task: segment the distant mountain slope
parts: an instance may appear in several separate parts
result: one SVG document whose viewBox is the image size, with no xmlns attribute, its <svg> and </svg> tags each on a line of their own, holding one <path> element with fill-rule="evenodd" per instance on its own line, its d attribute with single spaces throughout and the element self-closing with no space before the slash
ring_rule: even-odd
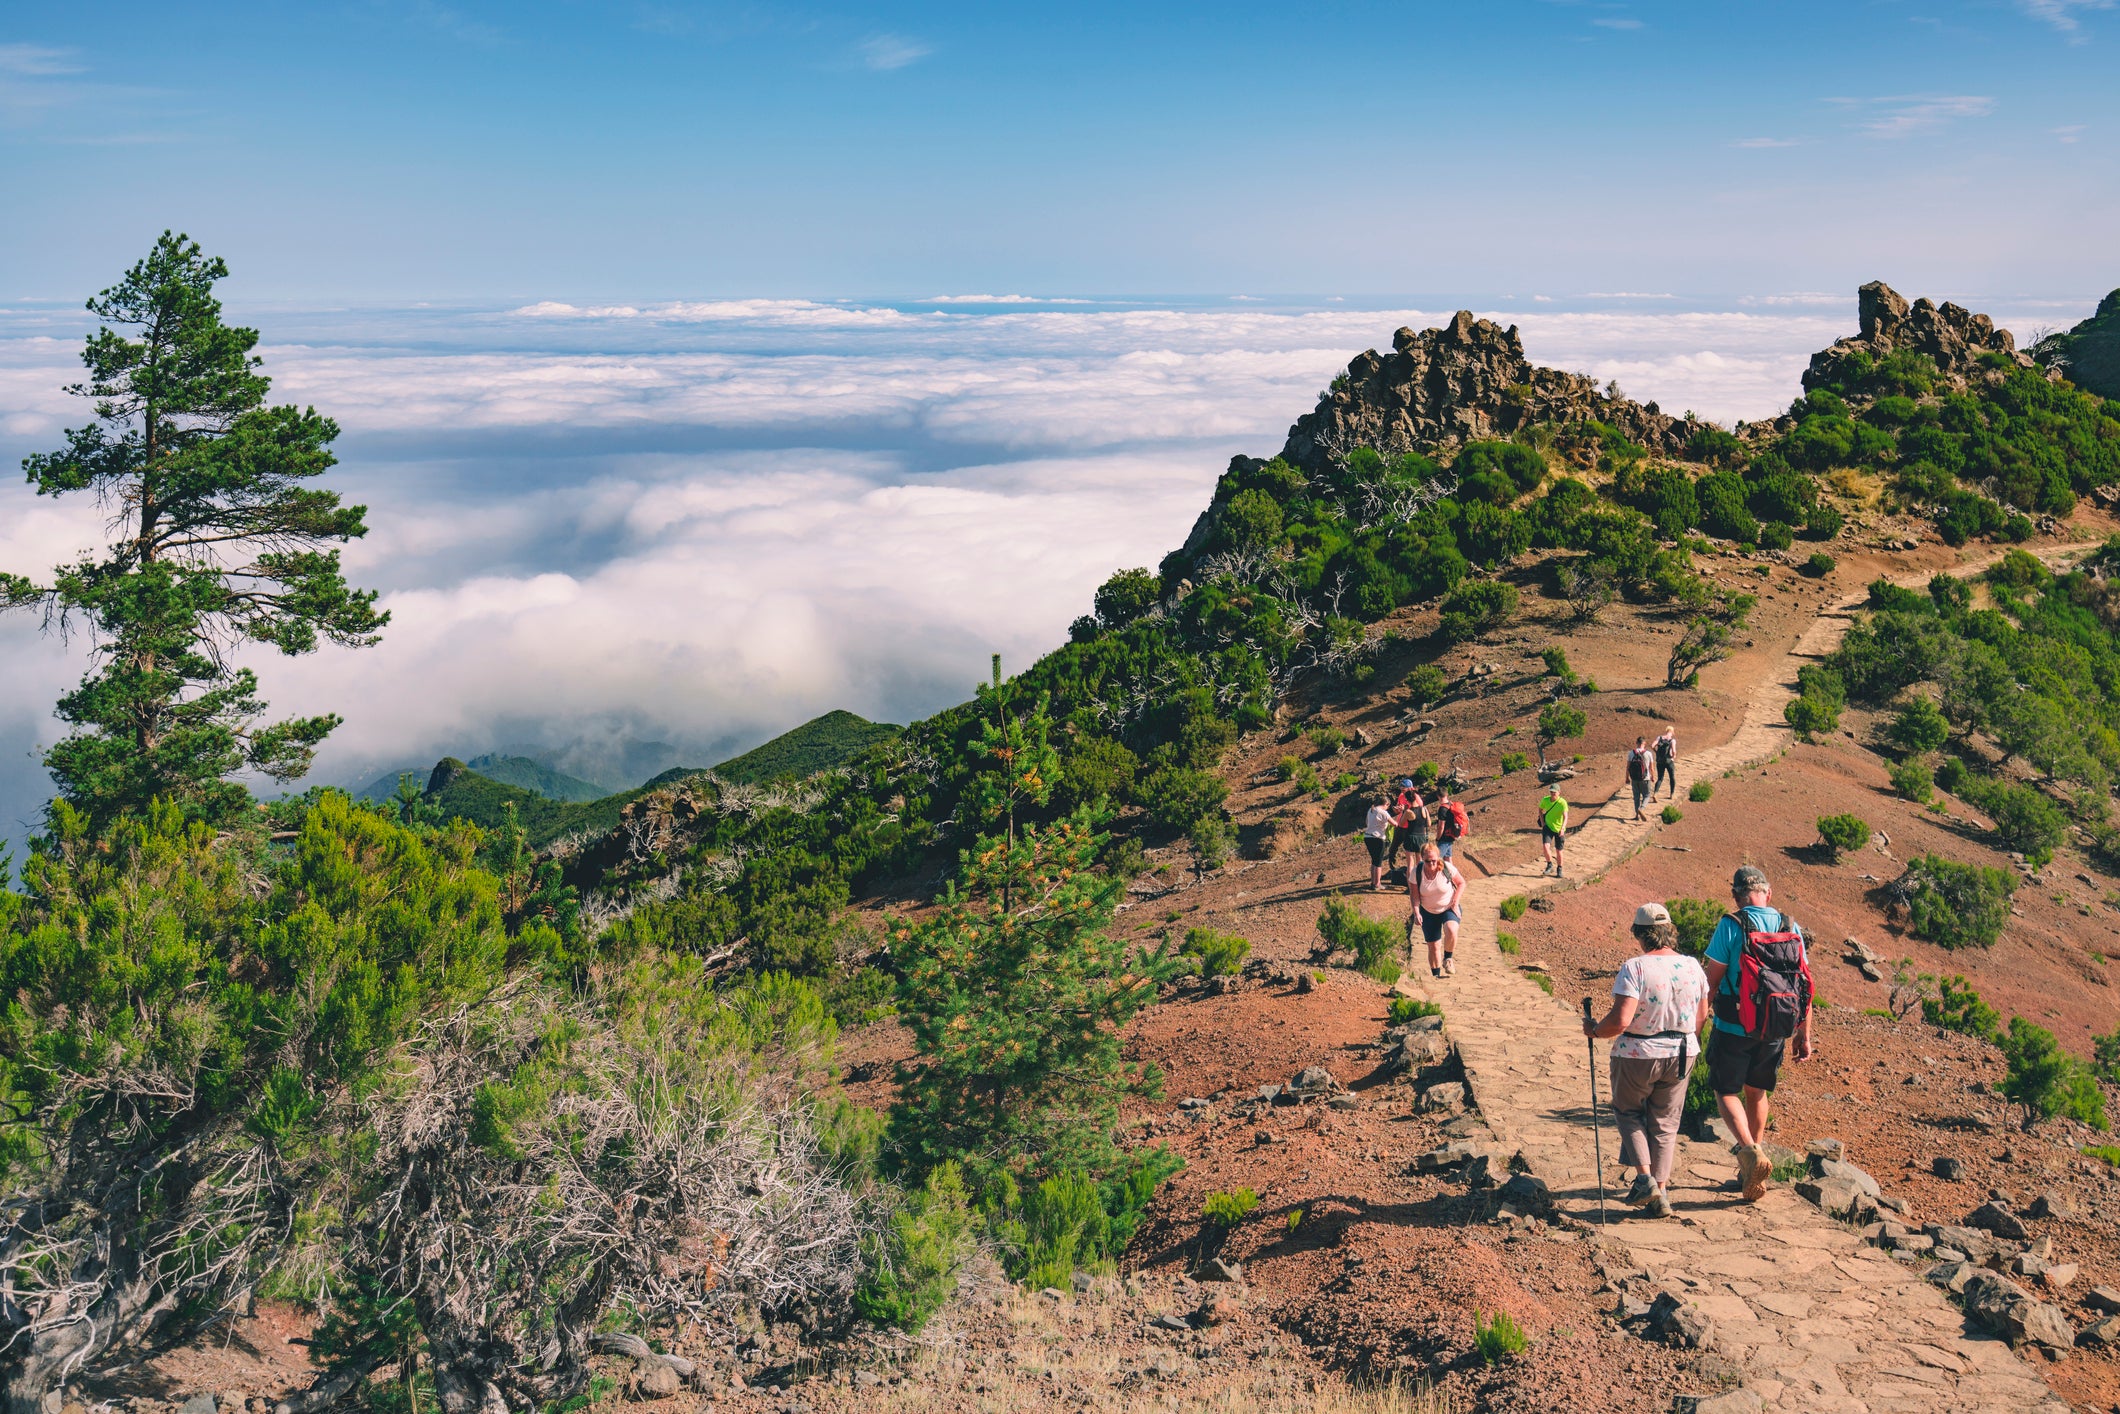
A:
<svg viewBox="0 0 2120 1414">
<path fill-rule="evenodd" d="M 2036 358 L 2049 367 L 2059 366 L 2064 374 L 2080 388 L 2104 398 L 2120 400 L 2120 288 L 2106 295 L 2093 315 L 2067 331 L 2044 339 L 2033 351 Z"/>
<path fill-rule="evenodd" d="M 528 757 L 490 753 L 473 759 L 468 763 L 469 769 L 491 780 L 533 791 L 552 800 L 575 803 L 593 801 L 611 793 L 606 787 L 562 772 Z"/>
<path fill-rule="evenodd" d="M 731 781 L 758 784 L 786 777 L 804 777 L 844 764 L 875 743 L 897 734 L 901 729 L 895 725 L 870 722 L 849 711 L 836 710 L 820 716 L 752 750 L 713 767 L 717 775 Z M 656 778 L 661 782 L 687 773 L 681 769 Z"/>
</svg>

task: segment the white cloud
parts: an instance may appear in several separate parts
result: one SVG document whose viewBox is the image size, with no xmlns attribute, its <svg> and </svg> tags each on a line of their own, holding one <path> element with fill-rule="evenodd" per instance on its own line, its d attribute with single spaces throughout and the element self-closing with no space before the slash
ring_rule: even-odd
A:
<svg viewBox="0 0 2120 1414">
<path fill-rule="evenodd" d="M 1018 294 L 1002 295 L 967 294 L 963 295 L 936 295 L 918 303 L 931 304 L 1004 305 L 1092 305 L 1094 301 L 1076 298 L 1042 297 Z"/>
<path fill-rule="evenodd" d="M 74 51 L 24 43 L 0 43 L 0 74 L 27 77 L 63 76 L 84 72 L 83 66 L 73 62 L 70 56 Z"/>
<path fill-rule="evenodd" d="M 2086 129 L 2086 125 L 2077 124 L 2056 127 L 2050 130 L 2060 143 L 2067 144 L 2073 144 L 2078 142 Z"/>
<path fill-rule="evenodd" d="M 379 648 L 257 663 L 275 711 L 339 710 L 349 720 L 327 747 L 319 779 L 340 781 L 452 752 L 618 731 L 681 743 L 698 759 L 740 748 L 832 706 L 902 721 L 965 696 L 995 649 L 1017 666 L 1055 645 L 1112 569 L 1155 562 L 1182 539 L 1231 452 L 1271 453 L 1328 380 L 1359 349 L 1388 346 L 1395 327 L 1441 324 L 1449 310 L 1260 307 L 1023 309 L 914 315 L 855 304 L 763 300 L 577 307 L 548 302 L 452 325 L 360 325 L 361 340 L 329 341 L 329 319 L 308 319 L 307 342 L 264 349 L 276 396 L 328 410 L 346 429 L 330 484 L 370 507 L 371 534 L 347 554 L 356 581 L 381 588 L 394 620 Z M 1709 312 L 1535 309 L 1511 314 L 1534 361 L 1618 379 L 1636 396 L 1730 421 L 1785 406 L 1809 354 L 1852 327 L 1852 294 L 1837 309 Z M 58 387 L 76 376 L 78 314 L 0 313 L 0 438 L 10 456 L 46 447 L 81 411 Z M 36 638 L 20 619 L 0 626 L 9 672 L 0 700 L 0 747 L 19 753 L 56 735 L 49 703 L 80 672 L 79 652 Z M 37 499 L 18 482 L 0 482 L 0 568 L 40 571 L 99 538 L 94 504 Z M 22 761 L 0 760 L 0 826 L 24 812 Z"/>
<path fill-rule="evenodd" d="M 2018 0 L 2019 8 L 2029 16 L 2044 21 L 2076 43 L 2084 42 L 2086 37 L 2081 34 L 2081 24 L 2077 17 L 2078 12 L 2111 10 L 2116 0 Z"/>
<path fill-rule="evenodd" d="M 863 64 L 871 70 L 891 71 L 903 68 L 931 54 L 932 47 L 922 42 L 889 33 L 872 36 L 858 46 Z"/>
<path fill-rule="evenodd" d="M 1995 109 L 1995 99 L 1986 96 L 1904 95 L 1870 99 L 1862 105 L 1882 110 L 1861 124 L 1861 131 L 1870 136 L 1885 139 L 1896 139 L 1937 133 L 1956 120 L 1989 116 Z"/>
</svg>

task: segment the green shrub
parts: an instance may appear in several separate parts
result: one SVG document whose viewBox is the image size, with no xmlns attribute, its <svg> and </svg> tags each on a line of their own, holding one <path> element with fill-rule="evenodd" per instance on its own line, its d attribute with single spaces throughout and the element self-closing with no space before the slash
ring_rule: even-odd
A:
<svg viewBox="0 0 2120 1414">
<path fill-rule="evenodd" d="M 1246 1187 L 1228 1191 L 1210 1192 L 1203 1204 L 1203 1219 L 1207 1224 L 1225 1231 L 1233 1229 L 1258 1207 L 1259 1198 L 1253 1189 Z"/>
<path fill-rule="evenodd" d="M 1425 796 L 1432 793 L 1440 777 L 1440 770 L 1435 762 L 1425 760 L 1417 764 L 1409 777 L 1414 783 L 1414 788 Z"/>
<path fill-rule="evenodd" d="M 1486 1320 L 1480 1312 L 1475 1311 L 1474 1337 L 1475 1347 L 1484 1363 L 1492 1366 L 1507 1357 L 1521 1353 L 1529 1345 L 1529 1339 L 1518 1324 L 1505 1312 L 1497 1312 L 1491 1320 Z"/>
<path fill-rule="evenodd" d="M 2009 1065 L 2001 1094 L 2026 1107 L 2028 1121 L 2065 1115 L 2100 1131 L 2109 1128 L 2103 1094 L 2089 1068 L 2062 1050 L 2052 1032 L 2021 1017 L 2013 1018 L 2000 1044 Z"/>
<path fill-rule="evenodd" d="M 1204 871 L 1219 869 L 1226 863 L 1236 844 L 1236 835 L 1234 823 L 1218 809 L 1200 817 L 1188 831 L 1188 838 L 1194 849 L 1198 867 Z"/>
<path fill-rule="evenodd" d="M 1818 735 L 1830 733 L 1838 728 L 1840 704 L 1827 699 L 1804 694 L 1793 699 L 1784 706 L 1784 717 L 1799 739 L 1808 742 L 1814 741 Z"/>
<path fill-rule="evenodd" d="M 2093 1061 L 2095 1069 L 2100 1078 L 2111 1083 L 2120 1084 L 2120 1028 L 2111 1033 L 2093 1036 Z"/>
<path fill-rule="evenodd" d="M 1331 725 L 1320 725 L 1310 729 L 1307 736 L 1314 750 L 1321 755 L 1335 754 L 1342 749 L 1347 739 L 1346 734 L 1339 727 Z"/>
<path fill-rule="evenodd" d="M 1067 1171 L 1044 1180 L 1025 1197 L 1021 1227 L 1021 1279 L 1032 1291 L 1053 1287 L 1067 1290 L 1075 1270 L 1110 1256 L 1111 1224 L 1100 1185 L 1080 1171 Z"/>
<path fill-rule="evenodd" d="M 1441 669 L 1430 663 L 1416 668 L 1406 676 L 1405 684 L 1413 701 L 1424 706 L 1440 702 L 1447 693 L 1449 685 L 1447 677 Z"/>
<path fill-rule="evenodd" d="M 1927 803 L 1933 795 L 1933 777 L 1927 765 L 1918 759 L 1909 758 L 1893 765 L 1889 774 L 1894 791 L 1902 798 L 1915 803 Z"/>
<path fill-rule="evenodd" d="M 1955 757 L 1946 757 L 1938 766 L 1933 774 L 1936 786 L 1952 794 L 1957 794 L 1968 778 L 1970 774 L 1962 761 Z"/>
<path fill-rule="evenodd" d="M 2120 1146 L 2108 1145 L 2083 1146 L 2080 1152 L 2085 1156 L 2105 1162 L 2110 1168 L 2120 1169 Z"/>
<path fill-rule="evenodd" d="M 1831 574 L 1837 567 L 1837 562 L 1833 556 L 1823 551 L 1816 551 L 1809 556 L 1802 567 L 1802 572 L 1811 578 L 1822 578 Z"/>
<path fill-rule="evenodd" d="M 1992 818 L 1996 835 L 2013 851 L 2023 854 L 2035 867 L 2046 864 L 2067 836 L 2068 818 L 2061 808 L 2035 788 L 2013 782 L 1991 781 L 1968 775 L 1962 779 L 1957 794 Z"/>
<path fill-rule="evenodd" d="M 1506 897 L 1499 906 L 1499 914 L 1503 920 L 1513 922 L 1521 918 L 1528 908 L 1529 898 L 1527 894 L 1520 893 Z"/>
<path fill-rule="evenodd" d="M 1357 969 L 1386 985 L 1397 980 L 1401 970 L 1394 955 L 1398 944 L 1398 932 L 1388 923 L 1368 916 L 1358 907 L 1335 895 L 1328 899 L 1316 925 L 1319 933 L 1332 950 L 1346 950 L 1355 953 Z"/>
<path fill-rule="evenodd" d="M 1839 535 L 1845 524 L 1844 514 L 1836 507 L 1821 501 L 1805 515 L 1803 538 L 1815 541 L 1828 541 Z"/>
<path fill-rule="evenodd" d="M 1696 803 L 1705 803 L 1711 800 L 1714 788 L 1712 784 L 1704 780 L 1695 782 L 1689 787 L 1688 794 L 1689 801 Z"/>
<path fill-rule="evenodd" d="M 1689 897 L 1667 899 L 1664 905 L 1670 914 L 1678 937 L 1677 945 L 1680 951 L 1696 957 L 1703 955 L 1717 925 L 1725 915 L 1726 910 L 1712 901 Z"/>
<path fill-rule="evenodd" d="M 1934 856 L 1922 856 L 1911 862 L 1910 928 L 1914 935 L 1948 948 L 1993 946 L 2006 922 L 2015 880 L 2007 871 L 1979 865 L 1964 864 Z"/>
<path fill-rule="evenodd" d="M 1761 548 L 1776 551 L 1788 550 L 1793 544 L 1795 536 L 1793 528 L 1785 522 L 1776 520 L 1761 523 L 1758 530 L 1757 542 Z"/>
<path fill-rule="evenodd" d="M 1528 974 L 1531 981 L 1550 997 L 1554 994 L 1554 984 L 1552 978 L 1543 971 L 1533 971 Z"/>
<path fill-rule="evenodd" d="M 1852 813 L 1817 817 L 1816 826 L 1820 837 L 1835 860 L 1842 854 L 1862 849 L 1869 843 L 1873 832 L 1867 823 Z"/>
<path fill-rule="evenodd" d="M 1275 773 L 1282 782 L 1293 781 L 1304 772 L 1308 764 L 1300 757 L 1293 755 L 1284 755 L 1276 762 Z"/>
<path fill-rule="evenodd" d="M 1660 812 L 1661 821 L 1667 825 L 1679 823 L 1683 818 L 1683 812 L 1673 804 L 1666 804 Z"/>
<path fill-rule="evenodd" d="M 1558 678 L 1562 683 L 1571 685 L 1577 681 L 1577 675 L 1570 663 L 1565 648 L 1555 644 L 1543 650 L 1541 655 L 1546 675 Z"/>
<path fill-rule="evenodd" d="M 1950 731 L 1949 723 L 1936 703 L 1925 697 L 1916 697 L 1903 706 L 1886 729 L 1885 736 L 1904 750 L 1911 753 L 1931 752 L 1941 748 L 1948 739 Z"/>
<path fill-rule="evenodd" d="M 1923 1020 L 1931 1025 L 1990 1041 L 1996 1039 L 2000 1023 L 1999 1013 L 1985 1003 L 1963 976 L 1950 976 L 1941 980 L 1936 996 L 1922 998 Z"/>
<path fill-rule="evenodd" d="M 1498 580 L 1473 580 L 1462 583 L 1444 599 L 1441 606 L 1442 618 L 1440 633 L 1445 641 L 1452 644 L 1467 641 L 1501 625 L 1517 609 L 1519 593 L 1514 586 Z"/>
<path fill-rule="evenodd" d="M 978 1217 L 971 1207 L 957 1163 L 939 1165 L 889 1218 L 882 1235 L 869 1241 L 867 1255 L 871 1269 L 854 1296 L 856 1310 L 866 1319 L 916 1334 L 954 1292 L 962 1265 L 977 1252 Z"/>
<path fill-rule="evenodd" d="M 1516 956 L 1520 954 L 1521 946 L 1520 941 L 1516 935 L 1505 931 L 1498 931 L 1497 936 L 1498 949 L 1506 955 Z"/>
<path fill-rule="evenodd" d="M 1529 768 L 1531 764 L 1530 758 L 1523 752 L 1509 752 L 1502 755 L 1499 763 L 1501 772 L 1506 775 L 1520 772 Z"/>
<path fill-rule="evenodd" d="M 1228 785 L 1212 771 L 1189 767 L 1167 766 L 1154 771 L 1140 787 L 1138 798 L 1155 827 L 1177 833 L 1185 833 L 1205 815 L 1221 806 L 1228 795 Z"/>
<path fill-rule="evenodd" d="M 1388 1024 L 1394 1026 L 1403 1025 L 1422 1017 L 1443 1015 L 1439 1004 L 1422 999 L 1400 996 L 1391 998 L 1388 1007 Z"/>
<path fill-rule="evenodd" d="M 1243 937 L 1219 932 L 1210 928 L 1198 927 L 1187 930 L 1184 953 L 1199 959 L 1198 975 L 1208 977 L 1235 974 L 1251 951 L 1251 943 Z"/>
</svg>

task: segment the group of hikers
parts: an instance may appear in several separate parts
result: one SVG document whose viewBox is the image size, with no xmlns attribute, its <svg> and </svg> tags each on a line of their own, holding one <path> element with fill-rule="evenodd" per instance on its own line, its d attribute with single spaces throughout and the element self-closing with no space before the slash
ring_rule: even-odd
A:
<svg viewBox="0 0 2120 1414">
<path fill-rule="evenodd" d="M 1621 1137 L 1622 1160 L 1639 1174 L 1623 1201 L 1650 1217 L 1671 1216 L 1668 1190 L 1690 1075 L 1705 1043 L 1708 1073 L 1722 1119 L 1736 1144 L 1737 1188 L 1747 1202 L 1758 1199 L 1768 1188 L 1773 1166 L 1763 1148 L 1771 1100 L 1784 1059 L 1811 1057 L 1811 980 L 1801 928 L 1772 906 L 1770 882 L 1759 868 L 1746 864 L 1732 876 L 1732 909 L 1716 927 L 1702 959 L 1680 952 L 1676 928 L 1664 903 L 1639 905 L 1630 926 L 1639 952 L 1621 963 L 1612 985 L 1612 1006 L 1595 1020 L 1585 1000 L 1584 1035 L 1610 1041 L 1611 1106 Z M 1465 881 L 1452 856 L 1467 833 L 1466 808 L 1439 782 L 1429 800 L 1410 777 L 1373 797 L 1364 825 L 1373 890 L 1381 892 L 1403 849 L 1409 899 L 1408 944 L 1418 924 L 1433 978 L 1453 977 Z M 1660 788 L 1676 794 L 1676 737 L 1668 728 L 1653 741 L 1639 736 L 1626 761 L 1636 821 Z M 1537 803 L 1545 873 L 1561 876 L 1570 807 L 1554 780 Z"/>
</svg>

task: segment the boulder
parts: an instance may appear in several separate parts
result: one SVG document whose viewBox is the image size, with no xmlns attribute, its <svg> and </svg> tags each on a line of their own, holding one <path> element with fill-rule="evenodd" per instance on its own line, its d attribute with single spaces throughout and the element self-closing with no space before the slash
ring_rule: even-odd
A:
<svg viewBox="0 0 2120 1414">
<path fill-rule="evenodd" d="M 1413 1161 L 1413 1171 L 1419 1174 L 1438 1173 L 1461 1165 L 1473 1156 L 1474 1147 L 1470 1142 L 1456 1141 L 1419 1155 Z"/>
<path fill-rule="evenodd" d="M 1442 1082 L 1430 1086 L 1420 1092 L 1416 1108 L 1423 1112 L 1454 1112 L 1463 1108 L 1466 1100 L 1465 1086 L 1458 1082 Z"/>
<path fill-rule="evenodd" d="M 1982 1230 L 2002 1238 L 2022 1241 L 2029 1235 L 2022 1222 L 2001 1201 L 1990 1201 L 1975 1209 L 1963 1222 L 1966 1227 Z"/>
<path fill-rule="evenodd" d="M 1529 1174 L 1519 1173 L 1511 1176 L 1500 1190 L 1502 1199 L 1525 1213 L 1542 1216 L 1552 1212 L 1552 1200 L 1549 1187 L 1544 1180 Z"/>
<path fill-rule="evenodd" d="M 1207 1329 L 1221 1326 L 1236 1318 L 1241 1312 L 1241 1306 L 1235 1298 L 1227 1294 L 1210 1294 L 1192 1313 L 1191 1324 L 1194 1328 Z"/>
<path fill-rule="evenodd" d="M 1938 1246 L 1954 1249 L 1977 1264 L 1982 1263 L 2001 1254 L 2001 1246 L 1986 1233 L 1967 1227 L 1951 1225 L 1930 1224 L 1925 1230 L 1936 1242 Z"/>
<path fill-rule="evenodd" d="M 1658 1295 L 1649 1312 L 1649 1324 L 1669 1340 L 1689 1348 L 1698 1349 L 1710 1347 L 1714 1338 L 1713 1321 L 1697 1307 L 1685 1303 L 1667 1291 Z"/>
<path fill-rule="evenodd" d="M 1327 1068 L 1319 1065 L 1312 1065 L 1298 1072 L 1289 1082 L 1288 1089 L 1301 1095 L 1318 1096 L 1336 1093 L 1343 1088 Z"/>
<path fill-rule="evenodd" d="M 1806 1158 L 1815 1165 L 1824 1161 L 1840 1161 L 1845 1159 L 1845 1150 L 1842 1141 L 1828 1138 L 1809 1141 L 1806 1147 Z"/>
<path fill-rule="evenodd" d="M 2120 1314 L 2120 1291 L 2109 1287 L 2100 1286 L 2091 1288 L 2086 1294 L 2084 1300 L 2092 1309 L 2111 1314 Z"/>
<path fill-rule="evenodd" d="M 1954 1182 L 1960 1181 L 1964 1174 L 1964 1166 L 1962 1160 L 1948 1156 L 1937 1156 L 1932 1161 L 1932 1171 L 1935 1176 L 1945 1181 Z"/>
<path fill-rule="evenodd" d="M 1847 1182 L 1873 1201 L 1881 1197 L 1881 1187 L 1874 1178 L 1855 1165 L 1831 1158 L 1813 1159 L 1812 1166 L 1813 1172 L 1823 1179 Z"/>
<path fill-rule="evenodd" d="M 2079 1332 L 2076 1339 L 2078 1344 L 2092 1347 L 2109 1348 L 2120 1342 L 2120 1315 L 2108 1315 L 2094 1322 Z"/>
<path fill-rule="evenodd" d="M 1459 1176 L 1469 1189 L 1486 1189 L 1496 1185 L 1498 1179 L 1494 1178 L 1492 1156 L 1482 1153 L 1475 1153 L 1464 1165 Z"/>
<path fill-rule="evenodd" d="M 2020 1286 L 1998 1273 L 1981 1271 L 1969 1278 L 1963 1290 L 1966 1310 L 1976 1320 L 2014 1343 L 2035 1343 L 2057 1352 L 2073 1349 L 2076 1330 L 2058 1306 L 2038 1301 Z"/>
<path fill-rule="evenodd" d="M 1196 1274 L 1198 1279 L 1204 1282 L 1241 1283 L 1243 1279 L 1243 1269 L 1241 1263 L 1231 1262 L 1219 1257 L 1213 1257 L 1203 1264 Z"/>
<path fill-rule="evenodd" d="M 2076 1215 L 2075 1206 L 2068 1196 L 2056 1190 L 2050 1190 L 2041 1194 L 2032 1201 L 2027 1210 L 2029 1216 L 2036 1219 L 2070 1219 Z"/>
<path fill-rule="evenodd" d="M 1152 1318 L 1148 1323 L 1151 1329 L 1173 1332 L 1190 1332 L 1191 1326 L 1185 1319 L 1174 1314 L 1164 1313 Z"/>
<path fill-rule="evenodd" d="M 1867 1212 L 1874 1212 L 1874 1199 L 1846 1180 L 1834 1178 L 1806 1178 L 1795 1183 L 1795 1190 L 1798 1196 L 1812 1203 L 1828 1216 L 1840 1220 L 1863 1221 Z"/>
<path fill-rule="evenodd" d="M 2057 1292 L 2065 1290 L 2080 1274 L 2080 1265 L 2075 1263 L 2056 1263 L 2047 1266 L 2041 1276 L 2042 1283 L 2047 1290 Z"/>
</svg>

